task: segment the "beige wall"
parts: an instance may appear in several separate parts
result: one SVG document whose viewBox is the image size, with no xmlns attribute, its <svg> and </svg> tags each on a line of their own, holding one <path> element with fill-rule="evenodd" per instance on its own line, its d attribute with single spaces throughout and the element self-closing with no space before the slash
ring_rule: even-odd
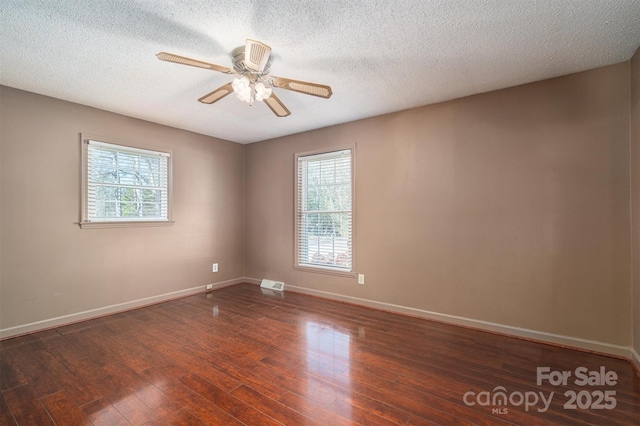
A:
<svg viewBox="0 0 640 426">
<path fill-rule="evenodd" d="M 276 279 L 301 287 L 529 329 L 626 346 L 631 345 L 630 255 L 629 184 L 629 62 L 586 72 L 254 144 L 246 147 L 246 276 Z M 360 286 L 352 279 L 293 270 L 293 153 L 344 146 L 356 143 L 356 223 L 355 258 L 357 272 L 365 274 L 367 284 Z"/>
<path fill-rule="evenodd" d="M 631 115 L 630 130 L 631 152 L 632 184 L 632 190 L 631 194 L 632 204 L 632 212 L 633 266 L 633 327 L 634 337 L 633 342 L 636 353 L 640 354 L 640 191 L 640 75 L 640 48 L 632 58 L 631 65 Z"/>
<path fill-rule="evenodd" d="M 629 130 L 635 159 L 640 152 L 640 61 L 638 53 L 633 61 L 569 76 L 244 146 L 5 87 L 0 87 L 0 330 L 243 276 L 280 279 L 292 285 L 452 315 L 625 346 L 640 346 L 640 261 L 634 256 L 633 303 L 630 297 L 631 239 L 640 248 L 640 227 L 630 231 L 629 210 L 633 201 L 635 224 L 640 218 L 640 197 L 629 198 L 630 183 L 640 186 L 640 163 L 634 162 L 630 181 Z M 174 153 L 174 227 L 81 230 L 77 225 L 79 206 L 79 136 L 81 132 L 170 148 Z M 347 146 L 356 143 L 356 269 L 367 276 L 362 287 L 352 279 L 293 270 L 293 153 Z M 213 260 L 220 262 L 220 273 L 210 273 Z"/>
<path fill-rule="evenodd" d="M 244 273 L 244 146 L 6 87 L 0 87 L 1 140 L 1 215 L 0 330 L 34 322 L 241 277 Z M 173 149 L 174 191 L 173 213 L 175 224 L 170 227 L 99 229 L 81 230 L 76 223 L 79 219 L 79 133 L 86 133 Z M 210 269 L 213 261 L 220 262 L 220 272 L 214 275 Z"/>
</svg>

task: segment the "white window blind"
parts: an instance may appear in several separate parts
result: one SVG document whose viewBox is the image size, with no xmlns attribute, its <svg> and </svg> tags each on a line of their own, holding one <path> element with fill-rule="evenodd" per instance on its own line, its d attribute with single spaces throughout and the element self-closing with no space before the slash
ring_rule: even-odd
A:
<svg viewBox="0 0 640 426">
<path fill-rule="evenodd" d="M 351 273 L 353 256 L 352 243 L 353 225 L 352 208 L 353 191 L 352 158 L 352 149 L 297 157 L 297 206 L 296 229 L 296 265 L 332 269 Z"/>
<path fill-rule="evenodd" d="M 169 221 L 169 153 L 136 148 L 97 141 L 89 140 L 87 151 L 86 186 L 86 221 L 93 222 Z"/>
</svg>

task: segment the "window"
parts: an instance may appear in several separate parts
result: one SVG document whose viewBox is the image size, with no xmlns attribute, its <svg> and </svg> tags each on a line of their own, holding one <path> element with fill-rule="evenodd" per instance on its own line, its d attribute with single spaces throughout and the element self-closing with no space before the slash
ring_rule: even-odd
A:
<svg viewBox="0 0 640 426">
<path fill-rule="evenodd" d="M 353 181 L 352 148 L 326 153 L 296 156 L 297 170 L 296 195 L 296 266 L 316 268 L 320 270 L 351 273 L 353 269 L 353 213 L 352 209 L 353 193 Z"/>
<path fill-rule="evenodd" d="M 82 210 L 81 227 L 131 226 L 170 224 L 170 196 L 171 152 L 144 149 L 119 143 L 105 142 L 103 138 L 97 139 L 85 136 L 82 139 Z"/>
</svg>

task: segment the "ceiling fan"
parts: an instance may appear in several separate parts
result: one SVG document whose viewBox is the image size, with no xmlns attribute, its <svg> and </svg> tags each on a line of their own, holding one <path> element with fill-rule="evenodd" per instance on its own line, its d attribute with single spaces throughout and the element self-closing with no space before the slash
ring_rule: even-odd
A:
<svg viewBox="0 0 640 426">
<path fill-rule="evenodd" d="M 269 75 L 271 62 L 271 47 L 257 40 L 247 39 L 245 45 L 235 48 L 231 53 L 233 69 L 218 65 L 165 52 L 158 53 L 156 57 L 160 60 L 207 69 L 236 76 L 234 80 L 197 99 L 204 104 L 213 104 L 233 92 L 241 100 L 253 105 L 254 101 L 264 101 L 277 117 L 285 117 L 291 114 L 287 108 L 273 92 L 273 88 L 279 88 L 328 99 L 333 94 L 330 86 L 279 77 Z"/>
</svg>

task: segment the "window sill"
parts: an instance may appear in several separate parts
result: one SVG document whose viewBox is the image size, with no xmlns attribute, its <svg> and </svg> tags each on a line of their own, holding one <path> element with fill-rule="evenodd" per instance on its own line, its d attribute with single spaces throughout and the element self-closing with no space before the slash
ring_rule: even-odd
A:
<svg viewBox="0 0 640 426">
<path fill-rule="evenodd" d="M 111 228 L 134 227 L 159 227 L 172 226 L 175 221 L 131 221 L 127 222 L 80 222 L 78 223 L 81 229 L 88 229 Z"/>
<path fill-rule="evenodd" d="M 292 269 L 304 272 L 310 272 L 343 277 L 349 278 L 353 278 L 353 279 L 357 278 L 357 274 L 355 272 L 345 271 L 342 270 L 323 267 L 316 267 L 308 266 L 294 265 Z"/>
</svg>

